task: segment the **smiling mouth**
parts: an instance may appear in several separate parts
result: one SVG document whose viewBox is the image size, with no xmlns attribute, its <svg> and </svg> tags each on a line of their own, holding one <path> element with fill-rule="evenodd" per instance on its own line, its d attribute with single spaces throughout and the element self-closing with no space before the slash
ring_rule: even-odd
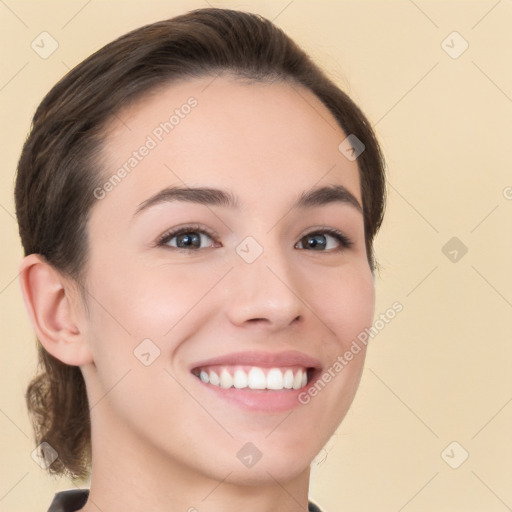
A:
<svg viewBox="0 0 512 512">
<path fill-rule="evenodd" d="M 286 367 L 278 367 L 268 368 L 264 367 L 239 365 L 234 366 L 226 365 L 214 365 L 206 367 L 197 367 L 192 370 L 192 374 L 194 375 L 204 383 L 226 389 L 232 388 L 237 389 L 282 391 L 283 390 L 297 390 L 306 387 L 311 380 L 315 369 L 300 366 Z"/>
</svg>

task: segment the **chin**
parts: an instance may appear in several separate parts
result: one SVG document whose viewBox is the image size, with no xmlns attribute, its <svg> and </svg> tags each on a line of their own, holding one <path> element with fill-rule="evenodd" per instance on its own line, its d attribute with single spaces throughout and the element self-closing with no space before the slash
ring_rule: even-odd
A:
<svg viewBox="0 0 512 512">
<path fill-rule="evenodd" d="M 294 443 L 293 446 L 282 447 L 274 445 L 261 448 L 261 458 L 251 466 L 247 467 L 242 463 L 235 466 L 236 469 L 230 477 L 236 478 L 248 485 L 262 485 L 266 483 L 270 483 L 275 484 L 275 480 L 282 482 L 293 480 L 306 471 L 309 471 L 310 464 L 321 448 L 316 451 L 309 453 L 302 442 L 302 446 Z M 296 447 L 301 446 L 301 450 Z"/>
<path fill-rule="evenodd" d="M 307 461 L 303 459 L 299 461 L 294 459 L 282 460 L 278 463 L 275 458 L 264 463 L 262 458 L 256 465 L 251 468 L 238 468 L 231 473 L 228 479 L 230 483 L 240 485 L 251 486 L 255 486 L 275 485 L 276 481 L 283 484 L 297 478 L 306 472 L 309 472 L 311 461 Z"/>
</svg>

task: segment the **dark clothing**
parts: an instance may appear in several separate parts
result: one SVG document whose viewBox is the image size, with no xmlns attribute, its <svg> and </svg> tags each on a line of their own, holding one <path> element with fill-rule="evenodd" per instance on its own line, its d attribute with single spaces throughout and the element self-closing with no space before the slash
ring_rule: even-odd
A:
<svg viewBox="0 0 512 512">
<path fill-rule="evenodd" d="M 73 512 L 78 510 L 84 506 L 88 498 L 89 493 L 89 489 L 73 489 L 71 490 L 67 490 L 56 493 L 48 511 L 49 512 Z"/>
<path fill-rule="evenodd" d="M 73 489 L 56 493 L 50 507 L 47 512 L 73 512 L 78 510 L 84 506 L 88 498 L 89 493 L 89 489 Z M 308 512 L 322 512 L 316 505 L 311 502 L 309 502 Z"/>
</svg>

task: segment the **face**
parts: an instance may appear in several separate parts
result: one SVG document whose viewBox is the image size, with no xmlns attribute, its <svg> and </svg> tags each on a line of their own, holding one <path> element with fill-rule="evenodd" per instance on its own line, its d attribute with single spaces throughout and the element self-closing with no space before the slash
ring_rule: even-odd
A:
<svg viewBox="0 0 512 512">
<path fill-rule="evenodd" d="M 92 421 L 137 445 L 159 454 L 161 461 L 221 480 L 231 471 L 230 480 L 248 483 L 290 479 L 302 473 L 332 435 L 349 408 L 359 382 L 365 355 L 364 347 L 339 371 L 339 362 L 359 333 L 371 325 L 374 309 L 374 284 L 366 253 L 357 161 L 349 161 L 337 148 L 346 137 L 326 108 L 307 90 L 284 84 L 246 83 L 223 77 L 208 78 L 170 85 L 121 112 L 113 122 L 103 152 L 104 186 L 94 192 L 98 198 L 89 219 L 90 255 L 87 278 L 90 314 L 84 334 L 93 354 L 94 364 L 81 366 L 89 390 Z"/>
</svg>

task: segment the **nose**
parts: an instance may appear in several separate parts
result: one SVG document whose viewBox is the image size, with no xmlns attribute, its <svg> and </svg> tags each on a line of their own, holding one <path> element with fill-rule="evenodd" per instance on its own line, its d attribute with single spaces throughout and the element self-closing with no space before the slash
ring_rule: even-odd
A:
<svg viewBox="0 0 512 512">
<path fill-rule="evenodd" d="M 292 266 L 292 262 L 279 249 L 271 250 L 265 249 L 255 261 L 248 263 L 237 255 L 238 261 L 230 275 L 228 308 L 227 313 L 230 320 L 234 325 L 241 326 L 260 325 L 271 331 L 278 331 L 303 320 L 307 307 L 297 288 L 299 276 Z"/>
</svg>

